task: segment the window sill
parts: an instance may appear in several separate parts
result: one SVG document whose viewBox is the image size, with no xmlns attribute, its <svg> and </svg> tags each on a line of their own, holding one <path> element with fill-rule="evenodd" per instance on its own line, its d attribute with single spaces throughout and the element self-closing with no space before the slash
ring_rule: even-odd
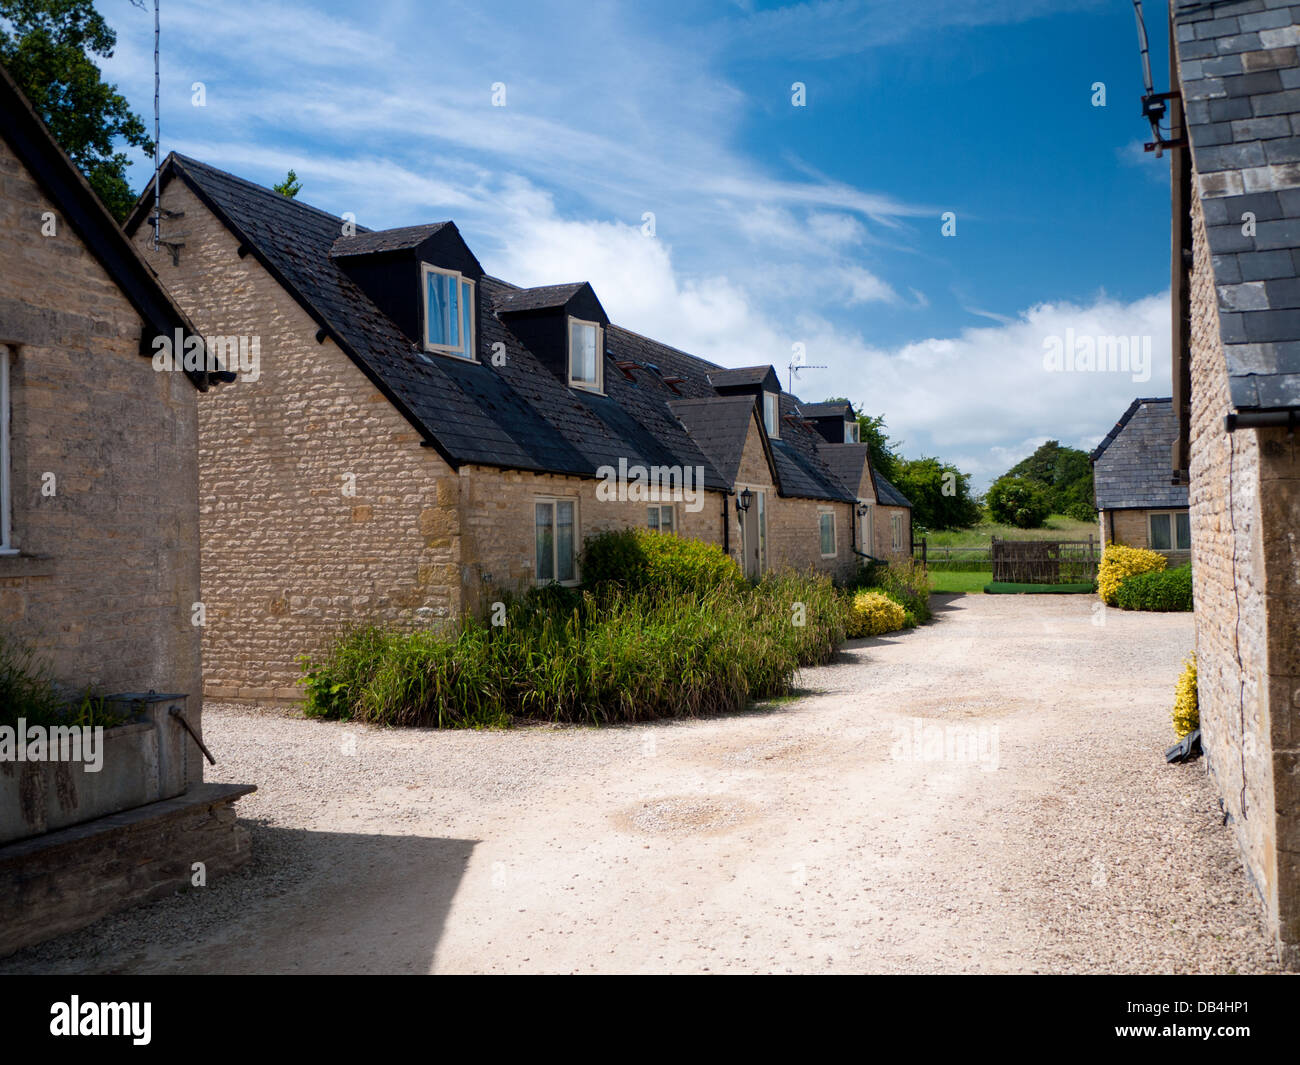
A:
<svg viewBox="0 0 1300 1065">
<path fill-rule="evenodd" d="M 579 390 L 589 393 L 599 395 L 605 395 L 603 389 L 595 385 L 571 381 L 570 380 L 569 385 L 572 389 Z"/>
<path fill-rule="evenodd" d="M 0 579 L 9 578 L 42 577 L 53 576 L 55 571 L 55 560 L 49 556 L 26 554 L 19 550 L 3 549 L 0 553 Z"/>
<path fill-rule="evenodd" d="M 455 358 L 462 361 L 474 363 L 478 362 L 477 358 L 472 355 L 468 355 L 456 350 L 437 348 L 426 344 L 423 349 L 425 353 L 450 357 Z"/>
</svg>

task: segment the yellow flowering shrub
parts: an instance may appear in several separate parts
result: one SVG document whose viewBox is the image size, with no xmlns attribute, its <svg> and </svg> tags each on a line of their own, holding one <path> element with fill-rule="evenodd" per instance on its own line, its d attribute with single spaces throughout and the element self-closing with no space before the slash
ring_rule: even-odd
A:
<svg viewBox="0 0 1300 1065">
<path fill-rule="evenodd" d="M 853 596 L 847 630 L 847 635 L 852 638 L 878 635 L 899 630 L 905 626 L 906 614 L 904 607 L 879 592 L 863 591 Z"/>
<path fill-rule="evenodd" d="M 1185 662 L 1184 669 L 1177 682 L 1175 692 L 1176 696 L 1172 714 L 1172 718 L 1175 734 L 1180 740 L 1199 727 L 1199 718 L 1196 657 L 1194 652 Z"/>
<path fill-rule="evenodd" d="M 1153 551 L 1106 543 L 1098 570 L 1098 592 L 1102 600 L 1110 606 L 1117 606 L 1116 595 L 1123 580 L 1137 574 L 1155 571 L 1165 571 L 1167 564 L 1166 556 Z"/>
</svg>

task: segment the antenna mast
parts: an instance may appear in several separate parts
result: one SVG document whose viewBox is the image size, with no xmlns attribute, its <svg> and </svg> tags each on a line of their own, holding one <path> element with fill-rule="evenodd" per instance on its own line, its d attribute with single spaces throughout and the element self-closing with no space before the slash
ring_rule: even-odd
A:
<svg viewBox="0 0 1300 1065">
<path fill-rule="evenodd" d="M 793 395 L 793 381 L 796 379 L 799 372 L 804 370 L 823 369 L 830 368 L 826 365 L 806 365 L 792 360 L 788 367 L 788 381 L 787 392 Z"/>
<path fill-rule="evenodd" d="M 160 20 L 159 8 L 161 0 L 154 0 L 155 25 L 154 70 L 154 157 L 155 169 L 154 180 L 153 247 L 156 252 L 160 245 L 161 208 L 160 203 L 160 168 L 161 164 L 160 145 L 160 64 L 159 60 Z"/>
</svg>

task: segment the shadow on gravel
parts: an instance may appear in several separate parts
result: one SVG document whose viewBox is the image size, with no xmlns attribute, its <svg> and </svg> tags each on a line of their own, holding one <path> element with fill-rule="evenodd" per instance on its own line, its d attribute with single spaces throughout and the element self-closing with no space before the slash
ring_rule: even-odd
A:
<svg viewBox="0 0 1300 1065">
<path fill-rule="evenodd" d="M 937 619 L 943 614 L 956 611 L 956 601 L 965 598 L 964 593 L 931 593 L 929 599 L 931 610 Z"/>
<path fill-rule="evenodd" d="M 477 841 L 430 837 L 336 833 L 269 827 L 253 822 L 253 858 L 247 868 L 201 888 L 115 914 L 86 930 L 30 948 L 0 962 L 0 972 L 271 974 L 424 974 L 429 971 L 449 910 Z"/>
</svg>

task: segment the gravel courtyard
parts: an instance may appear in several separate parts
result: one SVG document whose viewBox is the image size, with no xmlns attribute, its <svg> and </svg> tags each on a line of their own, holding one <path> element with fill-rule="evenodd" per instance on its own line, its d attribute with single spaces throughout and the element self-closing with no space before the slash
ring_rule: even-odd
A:
<svg viewBox="0 0 1300 1065">
<path fill-rule="evenodd" d="M 1194 637 L 1191 615 L 1097 613 L 1089 596 L 944 596 L 935 622 L 917 631 L 851 643 L 834 664 L 801 674 L 799 696 L 727 718 L 602 730 L 540 727 L 488 733 L 383 730 L 231 707 L 208 706 L 203 731 L 218 760 L 208 779 L 258 784 L 238 811 L 254 825 L 254 861 L 244 871 L 0 961 L 0 972 L 1206 972 L 1273 972 L 1274 959 L 1201 761 L 1180 767 L 1163 763 L 1174 682 Z"/>
</svg>

